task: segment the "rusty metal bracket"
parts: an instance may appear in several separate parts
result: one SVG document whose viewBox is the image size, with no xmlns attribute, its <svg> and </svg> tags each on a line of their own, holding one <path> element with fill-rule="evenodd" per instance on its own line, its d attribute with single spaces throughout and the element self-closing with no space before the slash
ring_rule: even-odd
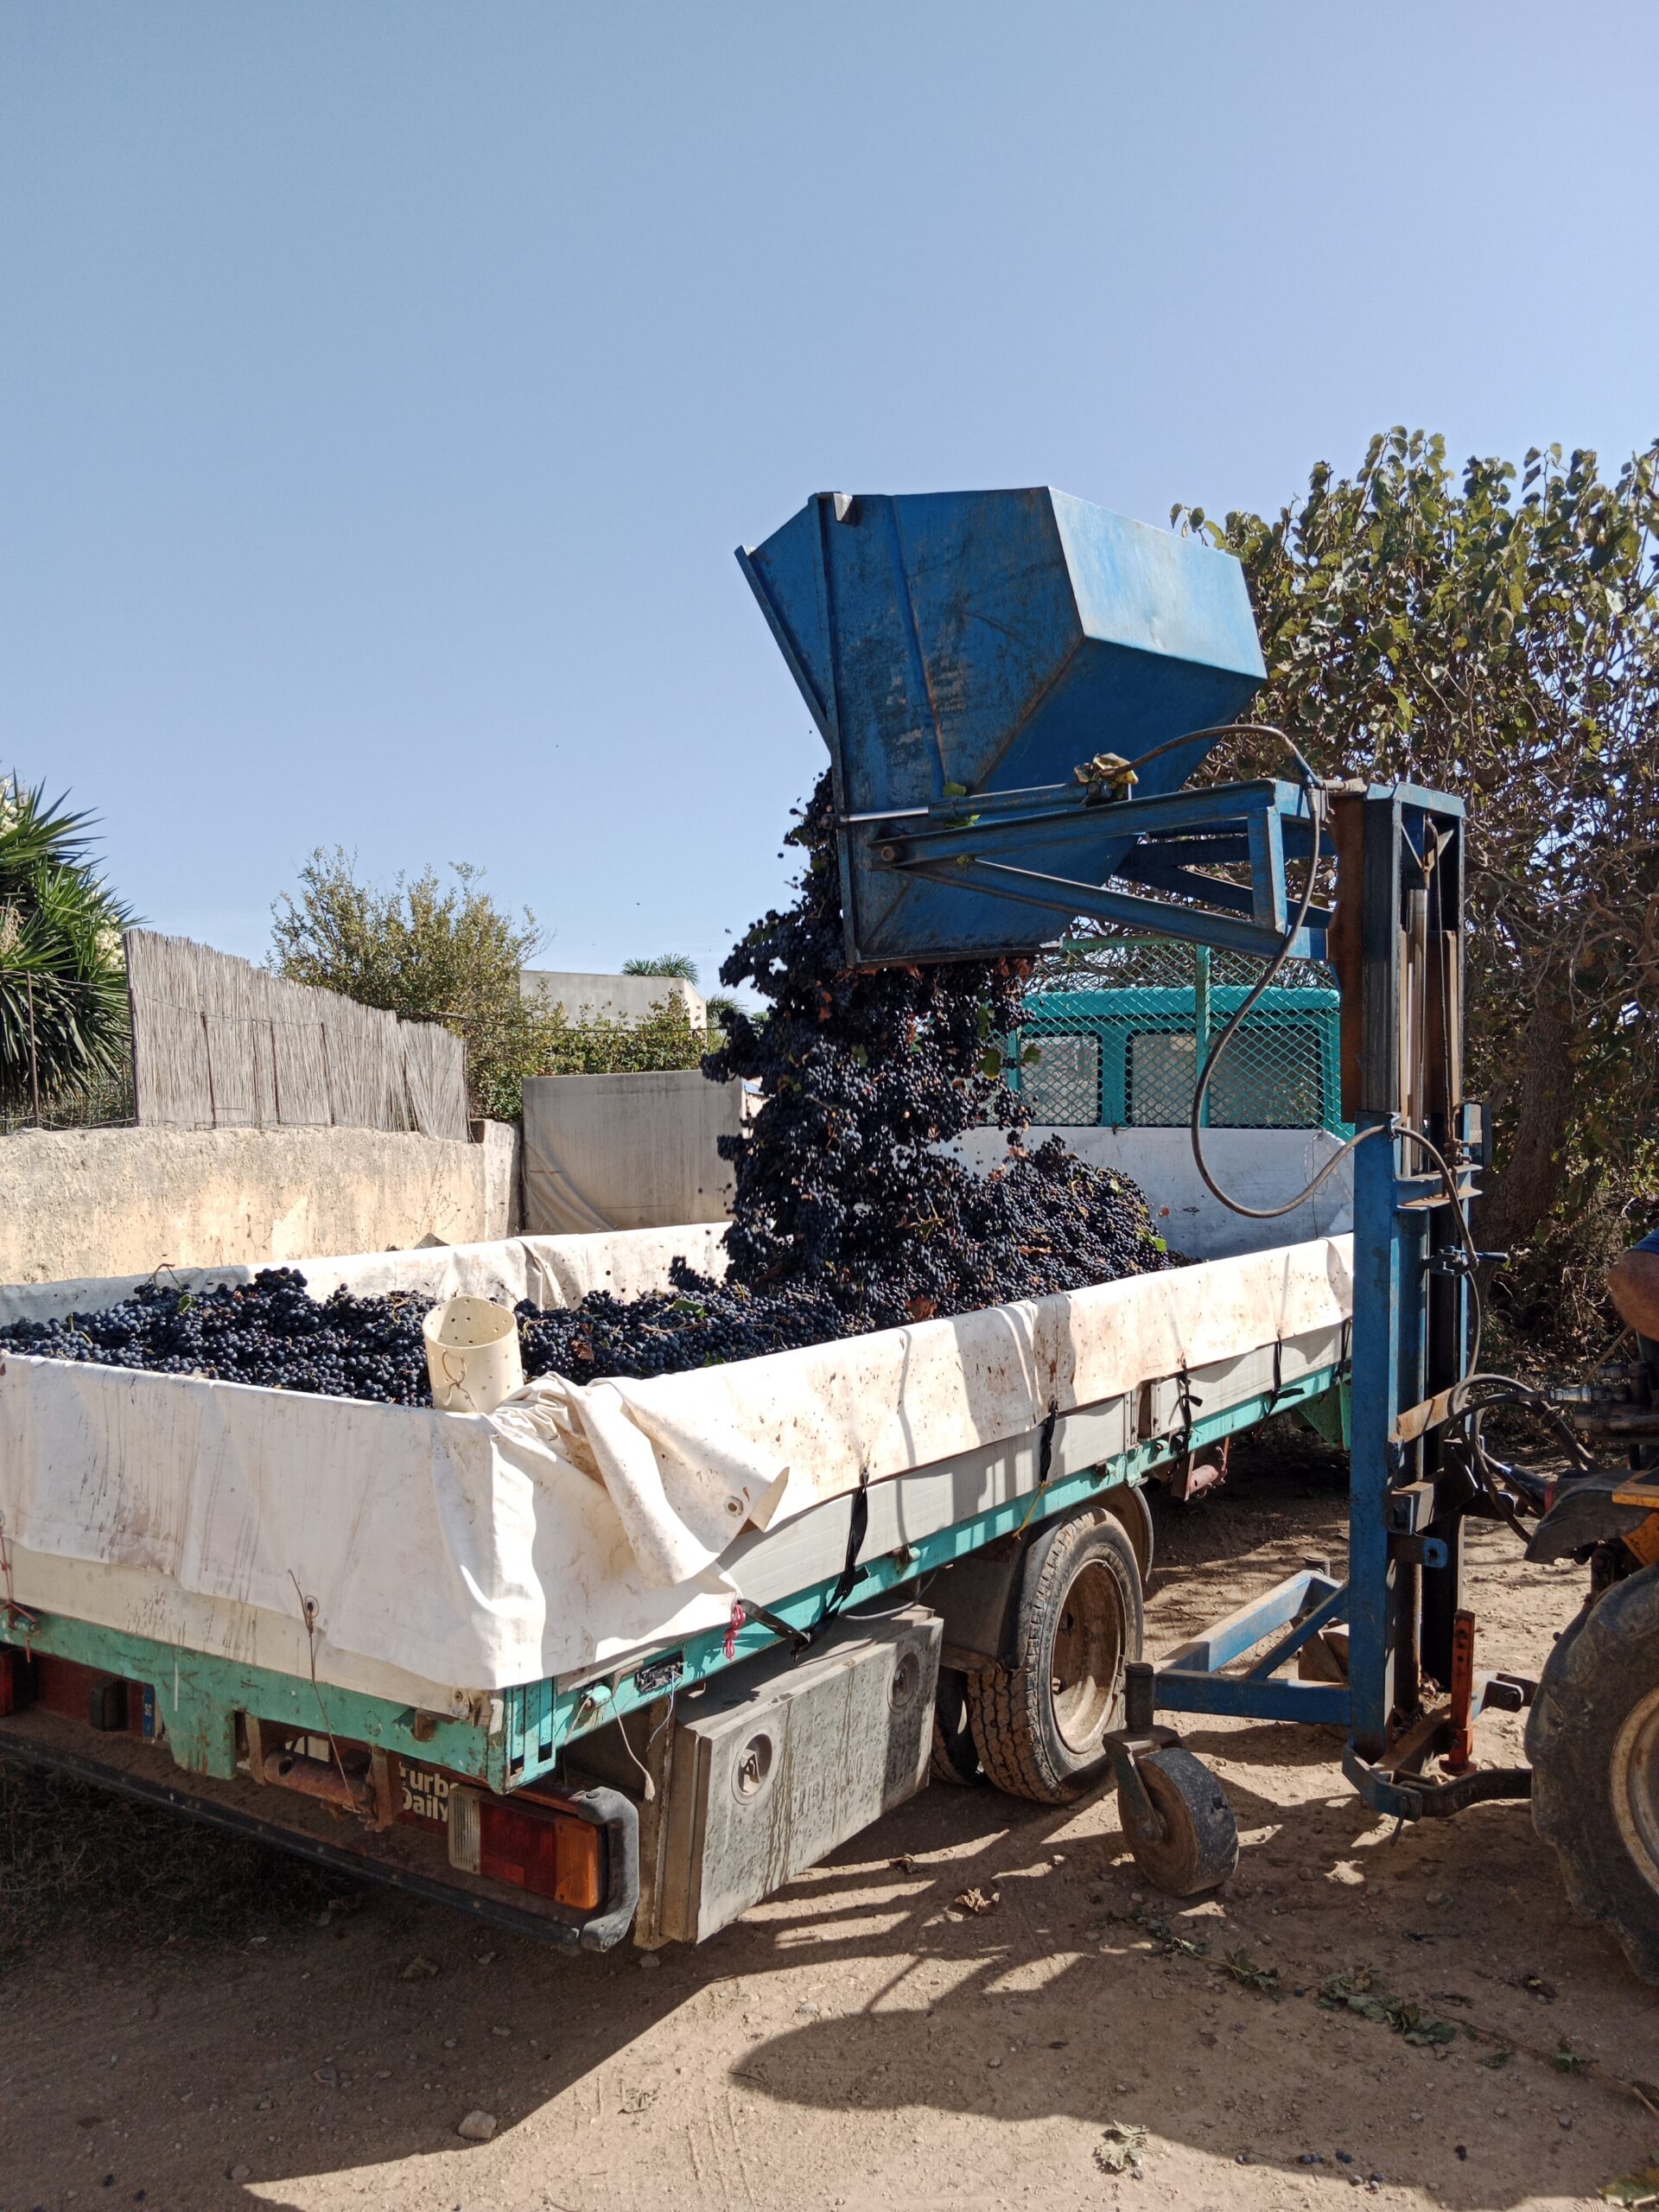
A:
<svg viewBox="0 0 1659 2212">
<path fill-rule="evenodd" d="M 1103 1747 L 1109 1753 L 1119 1796 L 1120 1817 L 1128 1835 L 1151 1842 L 1167 1840 L 1165 1826 L 1138 1771 L 1138 1759 L 1179 1743 L 1177 1732 L 1159 1725 L 1142 1732 L 1109 1732 L 1102 1738 Z"/>
</svg>

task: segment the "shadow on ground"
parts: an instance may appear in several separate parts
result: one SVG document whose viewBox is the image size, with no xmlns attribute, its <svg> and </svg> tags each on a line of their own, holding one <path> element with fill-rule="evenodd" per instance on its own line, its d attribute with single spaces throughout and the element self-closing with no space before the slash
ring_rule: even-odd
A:
<svg viewBox="0 0 1659 2212">
<path fill-rule="evenodd" d="M 566 1960 L 447 1912 L 21 1773 L 0 1773 L 8 2017 L 0 2212 L 80 2201 L 186 2208 L 324 2202 L 314 2181 L 415 2161 L 378 2183 L 400 2206 L 464 2202 L 454 2173 L 495 2174 L 504 2143 L 589 2140 L 610 2160 L 646 2159 L 693 2098 L 741 2090 L 779 2118 L 831 2115 L 834 2160 L 877 2118 L 903 2119 L 918 2140 L 948 2147 L 960 2121 L 1132 2123 L 1161 2150 L 1267 2167 L 1310 2190 L 1408 2186 L 1471 2212 L 1541 2194 L 1583 2196 L 1637 2160 L 1656 2124 L 1605 2073 L 1659 2072 L 1659 2005 L 1599 1934 L 1574 1927 L 1523 1806 L 1496 1805 L 1390 1840 L 1341 1783 L 1332 1738 L 1205 1722 L 1188 1739 L 1223 1772 L 1246 1839 L 1240 1875 L 1224 1899 L 1180 1908 L 1140 1891 L 1108 1797 L 1060 1810 L 1022 1807 L 988 1791 L 931 1789 L 701 1950 Z M 1340 1541 L 1341 1498 L 1295 1472 L 1165 1527 L 1171 1564 L 1151 1608 L 1156 1635 L 1173 1641 L 1196 1590 L 1214 1611 L 1239 1599 L 1206 1565 L 1270 1579 L 1299 1548 Z M 1320 2005 L 1328 1978 L 1368 1972 L 1427 2040 L 1412 2041 L 1388 2019 Z M 542 2190 L 473 2201 L 571 2207 L 658 2199 Z M 498 2143 L 464 2153 L 454 2126 L 474 2105 L 497 2115 Z"/>
</svg>

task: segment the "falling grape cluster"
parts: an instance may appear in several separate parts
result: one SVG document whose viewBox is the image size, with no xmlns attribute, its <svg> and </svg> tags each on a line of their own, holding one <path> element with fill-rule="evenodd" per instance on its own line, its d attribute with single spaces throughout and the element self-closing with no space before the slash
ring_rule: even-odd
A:
<svg viewBox="0 0 1659 2212">
<path fill-rule="evenodd" d="M 763 1022 L 733 1017 L 724 1048 L 704 1062 L 706 1073 L 758 1082 L 765 1102 L 745 1134 L 720 1140 L 737 1178 L 734 1223 L 728 1235 L 728 1278 L 758 1294 L 794 1284 L 830 1299 L 849 1333 L 1084 1287 L 1168 1264 L 1140 1192 L 1127 1179 L 1086 1166 L 1055 1139 L 1028 1151 L 1020 1098 L 1005 1085 L 1000 1040 L 1018 1026 L 1025 977 L 1017 963 L 978 961 L 859 971 L 847 968 L 830 781 L 823 778 L 789 837 L 807 856 L 796 903 L 757 922 L 721 969 L 722 984 L 750 983 L 771 1005 Z M 1006 1159 L 987 1174 L 967 1166 L 948 1146 L 986 1122 L 999 1125 L 1009 1139 Z"/>
<path fill-rule="evenodd" d="M 758 1084 L 764 1101 L 741 1135 L 720 1139 L 737 1181 L 726 1279 L 715 1281 L 675 1261 L 669 1289 L 625 1300 L 598 1291 L 569 1311 L 518 1306 L 525 1375 L 646 1378 L 1115 1280 L 1168 1264 L 1140 1192 L 1127 1179 L 1086 1166 L 1054 1139 L 1027 1149 L 1018 1096 L 1005 1085 L 999 1039 L 1017 1026 L 1023 978 L 1015 963 L 977 962 L 855 972 L 846 968 L 830 781 L 826 776 L 789 836 L 806 857 L 796 903 L 757 922 L 721 966 L 722 984 L 750 984 L 770 1005 L 762 1020 L 735 1014 L 704 1072 Z M 0 1344 L 35 1354 L 406 1405 L 430 1403 L 421 1324 L 430 1301 L 411 1295 L 311 1298 L 296 1270 L 275 1268 L 242 1286 L 194 1292 L 155 1281 L 107 1311 L 0 1327 Z M 1007 1157 L 987 1173 L 963 1164 L 950 1141 L 988 1122 L 1006 1134 Z"/>
</svg>

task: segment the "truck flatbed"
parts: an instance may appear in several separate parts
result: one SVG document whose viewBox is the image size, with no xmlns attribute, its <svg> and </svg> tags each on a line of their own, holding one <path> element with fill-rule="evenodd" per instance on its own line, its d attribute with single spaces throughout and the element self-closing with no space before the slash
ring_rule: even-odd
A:
<svg viewBox="0 0 1659 2212">
<path fill-rule="evenodd" d="M 198 1454 L 192 1499 L 251 1476 L 238 1425 L 309 1446 L 321 1435 L 397 1437 L 396 1480 L 431 1484 L 430 1436 L 491 1429 L 490 1421 L 9 1357 L 0 1386 L 6 1566 L 0 1748 L 404 1885 L 451 1895 L 467 1910 L 507 1913 L 569 1944 L 613 1942 L 636 1917 L 640 1811 L 650 1857 L 663 1847 L 645 1773 L 666 1722 L 704 1698 L 786 1669 L 798 1646 L 848 1648 L 847 1681 L 873 1636 L 871 1609 L 896 1592 L 925 1613 L 964 1562 L 1014 1557 L 1046 1529 L 1092 1509 L 1121 1523 L 1142 1578 L 1151 1563 L 1143 1482 L 1275 1413 L 1294 1410 L 1340 1436 L 1345 1367 L 1345 1249 L 1337 1239 L 1147 1277 L 1043 1305 L 913 1329 L 741 1364 L 763 1376 L 747 1442 L 816 1421 L 828 1467 L 848 1444 L 810 1395 L 825 1386 L 811 1354 L 834 1355 L 847 1402 L 895 1371 L 904 1463 L 837 1481 L 828 1497 L 798 1480 L 683 1586 L 648 1582 L 617 1539 L 617 1512 L 594 1472 L 563 1467 L 586 1512 L 609 1516 L 608 1546 L 547 1572 L 538 1595 L 546 1621 L 582 1602 L 602 1633 L 575 1640 L 550 1626 L 544 1645 L 574 1659 L 511 1681 L 424 1678 L 407 1668 L 408 1638 L 346 1649 L 299 1618 L 293 1589 L 275 1623 L 261 1618 L 254 1562 L 239 1600 L 222 1595 L 223 1560 L 175 1552 L 172 1571 L 135 1564 L 131 1519 L 103 1510 L 132 1473 L 131 1438 L 142 1433 L 148 1474 L 168 1448 Z M 592 1830 L 575 1904 L 472 1871 L 454 1857 L 455 1806 L 475 1795 Z M 994 1631 L 969 1603 L 940 1604 L 930 1669 L 999 1666 Z M 102 1541 L 109 1558 L 70 1558 L 29 1544 L 41 1486 L 72 1484 L 83 1507 L 83 1553 Z M 512 1276 L 518 1256 L 401 1255 L 473 1287 L 490 1265 Z M 978 1375 L 989 1398 L 963 1409 L 928 1396 L 929 1372 Z M 633 1389 L 707 1409 L 703 1370 Z M 1027 1355 L 1007 1374 L 984 1361 L 988 1325 Z M 593 1568 L 605 1560 L 628 1604 L 595 1605 Z M 328 1564 L 297 1546 L 293 1588 L 309 1590 Z M 1234 1344 L 1221 1357 L 1187 1358 L 1217 1344 L 1216 1315 L 1232 1312 Z M 454 1553 L 431 1558 L 432 1585 L 454 1581 Z M 726 1375 L 728 1410 L 747 1385 L 736 1368 Z M 200 1407 L 213 1407 L 208 1461 Z M 1088 1395 L 1099 1375 L 1123 1386 Z M 210 1632 L 177 1634 L 183 1616 Z M 431 1589 L 410 1595 L 431 1617 Z M 358 1541 L 375 1536 L 359 1511 Z"/>
</svg>

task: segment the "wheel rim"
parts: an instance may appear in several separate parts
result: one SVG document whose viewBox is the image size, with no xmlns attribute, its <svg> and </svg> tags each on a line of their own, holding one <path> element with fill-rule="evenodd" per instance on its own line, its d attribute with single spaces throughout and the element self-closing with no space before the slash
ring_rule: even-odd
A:
<svg viewBox="0 0 1659 2212">
<path fill-rule="evenodd" d="M 1122 1608 L 1118 1584 L 1109 1567 L 1097 1560 L 1085 1561 L 1067 1587 L 1060 1607 L 1051 1663 L 1052 1713 L 1058 1732 L 1069 1749 L 1081 1755 L 1096 1751 L 1119 1694 L 1123 1655 Z"/>
<path fill-rule="evenodd" d="M 1611 1758 L 1611 1797 L 1623 1839 L 1644 1880 L 1659 1892 L 1659 1688 L 1649 1693 L 1629 1714 L 1616 1740 Z"/>
</svg>

